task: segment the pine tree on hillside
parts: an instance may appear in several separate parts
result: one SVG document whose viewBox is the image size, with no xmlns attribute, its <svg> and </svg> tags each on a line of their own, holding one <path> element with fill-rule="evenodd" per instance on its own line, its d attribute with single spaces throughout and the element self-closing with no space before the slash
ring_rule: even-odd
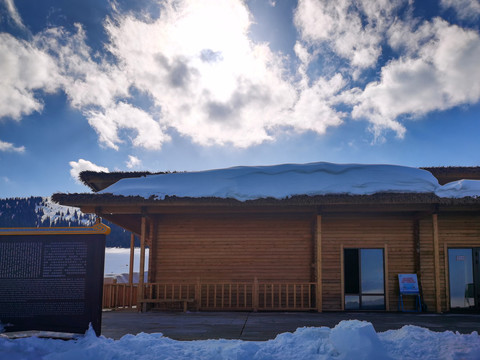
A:
<svg viewBox="0 0 480 360">
<path fill-rule="evenodd" d="M 45 206 L 49 209 L 58 209 L 55 207 L 48 207 L 48 201 L 41 197 L 31 197 L 27 198 L 16 198 L 0 199 L 0 227 L 4 228 L 9 227 L 79 227 L 91 225 L 95 223 L 95 216 L 81 213 L 78 209 L 72 210 L 66 208 L 65 211 L 61 210 L 56 210 L 52 217 L 47 216 L 48 213 L 44 210 Z M 130 233 L 112 223 L 106 221 L 102 221 L 111 228 L 111 233 L 107 238 L 107 247 L 130 247 Z"/>
</svg>

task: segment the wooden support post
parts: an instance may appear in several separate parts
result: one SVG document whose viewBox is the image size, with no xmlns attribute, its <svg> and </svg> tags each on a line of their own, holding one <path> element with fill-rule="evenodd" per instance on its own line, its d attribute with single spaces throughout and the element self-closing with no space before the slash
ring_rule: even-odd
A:
<svg viewBox="0 0 480 360">
<path fill-rule="evenodd" d="M 445 279 L 445 289 L 446 307 L 446 311 L 450 311 L 451 306 L 450 301 L 449 277 L 448 260 L 448 245 L 445 241 L 444 246 L 444 259 Z"/>
<path fill-rule="evenodd" d="M 134 244 L 135 238 L 133 233 L 131 233 L 130 250 L 130 254 L 129 273 L 129 284 L 131 285 L 133 282 L 134 262 Z"/>
<path fill-rule="evenodd" d="M 140 248 L 139 281 L 138 288 L 138 292 L 137 307 L 138 311 L 142 311 L 143 313 L 144 287 L 145 287 L 144 282 L 145 257 L 145 252 L 146 230 L 146 217 L 142 215 L 141 222 L 141 227 Z"/>
<path fill-rule="evenodd" d="M 150 218 L 150 223 L 148 235 L 149 253 L 148 279 L 148 282 L 152 283 L 156 282 L 156 274 L 155 270 L 156 266 L 156 263 L 154 259 L 156 258 L 156 251 L 157 247 L 154 243 L 155 239 L 155 223 L 153 218 Z"/>
<path fill-rule="evenodd" d="M 343 243 L 341 244 L 340 245 L 340 262 L 341 282 L 340 287 L 341 285 L 341 310 L 344 311 L 345 309 L 345 294 L 344 275 L 344 247 Z"/>
<path fill-rule="evenodd" d="M 385 290 L 384 288 L 385 294 L 385 309 L 386 311 L 390 311 L 390 305 L 389 278 L 389 273 L 388 252 L 388 244 L 384 244 L 384 266 L 385 268 L 384 273 L 385 279 Z"/>
<path fill-rule="evenodd" d="M 322 216 L 318 214 L 316 218 L 315 235 L 315 247 L 316 251 L 315 256 L 316 281 L 316 308 L 317 312 L 322 312 L 322 303 L 323 301 L 322 294 L 323 296 L 322 281 L 322 231 L 321 227 L 322 221 Z"/>
<path fill-rule="evenodd" d="M 438 217 L 437 213 L 432 215 L 433 227 L 433 235 L 434 257 L 434 261 L 435 283 L 436 309 L 436 313 L 441 313 L 441 298 L 440 275 L 440 271 L 439 248 L 439 240 L 438 221 Z"/>
</svg>

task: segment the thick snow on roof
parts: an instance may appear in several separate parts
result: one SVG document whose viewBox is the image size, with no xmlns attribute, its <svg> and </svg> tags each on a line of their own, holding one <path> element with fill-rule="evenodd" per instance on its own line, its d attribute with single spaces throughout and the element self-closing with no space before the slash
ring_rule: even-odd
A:
<svg viewBox="0 0 480 360">
<path fill-rule="evenodd" d="M 480 181 L 470 180 L 459 181 L 442 186 L 430 172 L 416 168 L 392 165 L 336 164 L 322 162 L 305 164 L 288 164 L 269 166 L 236 167 L 205 171 L 151 175 L 144 177 L 123 179 L 105 189 L 99 193 L 111 193 L 115 195 L 150 197 L 161 199 L 170 196 L 198 198 L 205 197 L 231 198 L 243 201 L 264 198 L 282 199 L 297 195 L 325 195 L 334 194 L 367 195 L 384 192 L 391 193 L 434 193 L 441 197 L 457 198 L 480 195 Z"/>
<path fill-rule="evenodd" d="M 469 196 L 472 197 L 476 197 L 480 196 L 480 180 L 459 180 L 444 185 L 438 188 L 435 193 L 440 197 L 456 198 L 460 198 Z"/>
</svg>

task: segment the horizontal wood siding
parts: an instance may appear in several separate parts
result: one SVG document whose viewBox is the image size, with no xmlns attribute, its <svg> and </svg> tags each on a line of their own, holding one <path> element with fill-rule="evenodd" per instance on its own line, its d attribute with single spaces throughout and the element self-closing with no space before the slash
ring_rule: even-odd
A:
<svg viewBox="0 0 480 360">
<path fill-rule="evenodd" d="M 186 282 L 195 283 L 199 278 L 203 283 L 252 282 L 256 276 L 259 282 L 308 283 L 315 280 L 314 273 L 313 239 L 315 215 L 311 213 L 227 213 L 223 214 L 172 214 L 157 216 L 156 221 L 156 240 L 151 251 L 151 272 L 156 276 L 149 281 L 162 282 Z M 414 213 L 367 213 L 361 214 L 323 213 L 321 226 L 322 254 L 323 311 L 338 311 L 342 309 L 341 248 L 387 248 L 387 282 L 389 310 L 396 311 L 398 306 L 398 273 L 418 273 L 423 299 L 430 311 L 435 311 L 436 299 L 432 216 L 425 214 L 418 222 L 419 253 L 420 269 L 416 269 L 415 218 Z M 438 217 L 440 286 L 441 310 L 447 310 L 447 286 L 445 247 L 480 247 L 480 216 L 472 214 L 439 213 Z M 262 294 L 266 293 L 271 297 L 271 290 L 261 288 L 258 293 L 266 298 L 259 305 L 271 306 L 271 299 Z M 411 303 L 408 299 L 405 307 L 411 308 Z"/>
<path fill-rule="evenodd" d="M 367 215 L 322 215 L 322 248 L 323 254 L 322 258 L 323 268 L 323 311 L 338 311 L 342 309 L 341 266 L 341 244 L 345 248 L 384 248 L 386 243 L 388 248 L 388 282 L 390 310 L 396 311 L 398 303 L 398 273 L 414 273 L 414 223 L 412 215 L 375 214 Z"/>
<path fill-rule="evenodd" d="M 255 276 L 260 281 L 278 281 L 309 282 L 311 278 L 312 248 L 312 234 L 313 218 L 311 214 L 252 214 L 179 214 L 163 215 L 158 219 L 157 236 L 157 248 L 155 249 L 156 277 L 155 281 L 159 282 L 194 281 L 198 280 L 218 282 L 225 281 L 253 281 Z"/>
<path fill-rule="evenodd" d="M 420 252 L 420 273 L 418 278 L 421 292 L 423 299 L 422 299 L 427 306 L 429 311 L 435 311 L 436 304 L 435 283 L 434 251 L 433 236 L 433 224 L 432 217 L 428 216 L 419 222 Z M 441 264 L 444 260 L 443 256 L 439 259 Z M 439 246 L 439 250 L 443 252 L 442 246 Z"/>
<path fill-rule="evenodd" d="M 461 214 L 449 213 L 442 214 L 441 212 L 438 216 L 440 261 L 440 282 L 442 291 L 441 296 L 442 311 L 446 311 L 448 303 L 447 294 L 445 290 L 447 285 L 448 280 L 445 269 L 445 264 L 448 264 L 448 259 L 444 257 L 449 255 L 445 253 L 445 243 L 448 248 L 476 247 L 480 247 L 480 216 L 475 214 L 469 214 L 465 213 Z"/>
</svg>

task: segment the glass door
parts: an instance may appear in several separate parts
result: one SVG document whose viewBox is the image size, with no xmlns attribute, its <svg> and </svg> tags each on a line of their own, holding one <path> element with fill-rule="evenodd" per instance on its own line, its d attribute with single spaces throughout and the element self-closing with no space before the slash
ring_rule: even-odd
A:
<svg viewBox="0 0 480 360">
<path fill-rule="evenodd" d="M 480 278 L 479 267 L 480 248 L 452 248 L 448 250 L 449 272 L 450 306 L 451 310 L 478 310 L 480 303 L 479 299 L 480 293 L 480 288 L 478 284 Z"/>
<path fill-rule="evenodd" d="M 344 276 L 345 310 L 385 310 L 384 272 L 384 258 L 383 249 L 344 249 Z"/>
</svg>

